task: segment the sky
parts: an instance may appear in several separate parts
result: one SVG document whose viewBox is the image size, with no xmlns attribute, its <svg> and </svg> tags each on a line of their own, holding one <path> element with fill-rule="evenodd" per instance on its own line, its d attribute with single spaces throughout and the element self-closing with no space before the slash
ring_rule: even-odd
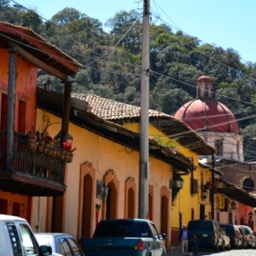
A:
<svg viewBox="0 0 256 256">
<path fill-rule="evenodd" d="M 255 13 L 256 7 L 256 1 L 252 0 L 160 0 L 150 0 L 150 10 L 153 22 L 155 22 L 157 18 L 172 28 L 175 33 L 179 29 L 185 34 L 198 38 L 203 43 L 208 43 L 217 47 L 221 47 L 225 50 L 231 48 L 237 52 L 241 58 L 241 62 L 256 62 L 256 17 Z M 114 17 L 117 12 L 122 11 L 129 11 L 135 9 L 142 10 L 143 6 L 143 0 L 20 0 L 14 1 L 29 9 L 33 9 L 42 17 L 49 20 L 53 15 L 67 7 L 76 9 L 92 18 L 98 19 L 104 24 L 107 19 Z"/>
</svg>

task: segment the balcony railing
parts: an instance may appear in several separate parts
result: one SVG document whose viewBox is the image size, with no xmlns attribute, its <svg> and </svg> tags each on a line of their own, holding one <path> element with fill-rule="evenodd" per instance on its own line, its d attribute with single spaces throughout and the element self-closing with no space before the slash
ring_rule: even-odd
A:
<svg viewBox="0 0 256 256">
<path fill-rule="evenodd" d="M 2 132 L 0 135 L 0 160 L 1 158 L 0 167 L 0 173 L 1 177 L 0 181 L 2 181 L 4 177 L 8 177 L 9 182 L 13 184 L 21 183 L 21 179 L 24 183 L 28 183 L 36 189 L 40 188 L 43 191 L 45 187 L 46 189 L 47 195 L 57 189 L 57 194 L 63 192 L 65 187 L 64 183 L 65 171 L 65 163 L 69 160 L 65 154 L 67 152 L 58 152 L 65 155 L 58 154 L 48 145 L 44 145 L 44 147 L 39 148 L 39 144 L 36 142 L 32 147 L 32 144 L 28 142 L 27 136 L 21 134 L 15 133 L 14 139 L 13 150 L 13 157 L 12 166 L 6 166 L 6 132 Z M 11 185 L 6 184 L 7 190 L 16 189 Z M 14 175 L 8 176 L 8 173 L 15 173 L 15 177 L 14 179 Z M 47 188 L 51 187 L 50 191 L 47 192 Z M 12 181 L 16 178 L 16 183 Z"/>
</svg>

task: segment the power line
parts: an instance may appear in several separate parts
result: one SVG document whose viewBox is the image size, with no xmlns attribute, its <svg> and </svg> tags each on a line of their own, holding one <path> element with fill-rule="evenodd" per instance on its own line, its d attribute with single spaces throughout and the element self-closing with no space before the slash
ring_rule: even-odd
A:
<svg viewBox="0 0 256 256">
<path fill-rule="evenodd" d="M 84 66 L 87 66 L 93 69 L 95 69 L 101 71 L 112 73 L 120 74 L 124 74 L 123 73 L 119 73 L 107 70 L 108 69 L 99 69 L 89 66 L 89 64 L 90 64 L 97 61 L 97 60 L 101 59 L 106 56 L 112 51 L 110 51 L 108 52 L 102 56 L 96 59 L 90 63 Z M 114 47 L 116 47 L 121 40 L 128 34 L 132 27 L 129 27 L 131 28 L 127 31 L 126 32 L 123 36 Z M 185 84 L 185 83 L 179 80 L 171 78 L 170 76 L 165 76 L 168 77 L 171 79 L 175 80 L 177 82 Z M 18 4 L 18 3 L 12 0 L 11 1 L 13 2 L 17 4 Z M 220 62 L 218 63 L 225 65 L 224 63 Z M 158 76 L 159 75 L 163 76 L 162 74 L 158 73 Z M 23 8 L 25 8 L 30 11 L 32 10 L 30 10 L 25 7 Z M 232 68 L 230 67 L 226 65 L 226 67 Z M 153 74 L 154 72 L 155 71 L 151 71 Z M 226 97 L 224 94 L 223 97 Z M 45 20 L 47 19 L 42 18 Z M 63 30 L 66 32 L 68 31 Z M 201 53 L 203 52 L 198 51 Z M 157 74 L 157 73 L 156 71 L 155 74 Z M 133 26 L 135 24 L 134 22 Z M 53 24 L 55 25 L 54 22 Z M 194 84 L 193 86 L 195 87 Z M 244 101 L 239 101 L 242 102 Z"/>
</svg>

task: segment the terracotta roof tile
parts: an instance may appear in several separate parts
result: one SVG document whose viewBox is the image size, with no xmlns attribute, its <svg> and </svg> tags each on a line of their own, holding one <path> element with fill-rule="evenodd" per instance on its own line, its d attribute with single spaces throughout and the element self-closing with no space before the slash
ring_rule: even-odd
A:
<svg viewBox="0 0 256 256">
<path fill-rule="evenodd" d="M 127 118 L 136 118 L 140 117 L 140 107 L 131 105 L 129 104 L 118 102 L 113 100 L 100 97 L 96 95 L 90 94 L 72 94 L 72 97 L 75 98 L 88 102 L 90 110 L 90 112 L 97 116 L 106 120 L 115 120 Z M 149 110 L 149 117 L 170 117 L 170 116 L 161 112 L 153 110 Z"/>
<path fill-rule="evenodd" d="M 170 115 L 157 111 L 153 110 L 149 110 L 150 123 L 159 129 L 169 137 L 177 139 L 181 144 L 187 147 L 201 155 L 208 155 L 213 154 L 215 150 L 211 147 L 194 131 L 187 125 L 182 121 Z M 135 106 L 128 104 L 119 102 L 101 97 L 96 95 L 90 94 L 72 94 L 71 97 L 82 101 L 86 101 L 88 104 L 87 112 L 90 112 L 98 118 L 111 122 L 119 123 L 116 121 L 121 121 L 125 119 L 138 119 L 140 116 L 140 107 Z M 197 145 L 196 147 L 193 145 Z"/>
<path fill-rule="evenodd" d="M 25 35 L 41 42 L 43 42 L 48 46 L 55 50 L 64 57 L 68 59 L 76 64 L 81 67 L 83 66 L 83 65 L 69 55 L 67 54 L 55 45 L 52 44 L 43 37 L 31 29 L 26 27 L 24 27 L 6 22 L 0 21 L 0 24 L 3 26 L 9 27 L 10 29 L 12 28 L 17 32 L 19 31 L 21 34 L 20 33 L 21 37 L 23 32 L 24 36 Z"/>
</svg>

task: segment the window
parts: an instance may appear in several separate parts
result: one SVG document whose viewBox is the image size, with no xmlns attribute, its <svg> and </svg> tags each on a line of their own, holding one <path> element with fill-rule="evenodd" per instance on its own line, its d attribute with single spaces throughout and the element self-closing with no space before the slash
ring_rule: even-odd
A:
<svg viewBox="0 0 256 256">
<path fill-rule="evenodd" d="M 8 112 L 7 108 L 8 102 L 8 96 L 6 94 L 2 94 L 2 98 L 1 111 L 1 125 L 0 130 L 6 130 L 7 128 L 7 112 Z"/>
<path fill-rule="evenodd" d="M 62 256 L 72 256 L 72 253 L 70 248 L 66 240 L 65 239 L 61 239 L 60 242 L 60 253 L 64 255 Z"/>
<path fill-rule="evenodd" d="M 150 224 L 150 227 L 152 231 L 154 237 L 159 237 L 159 234 L 154 224 Z"/>
<path fill-rule="evenodd" d="M 26 253 L 26 255 L 30 256 L 35 256 L 39 254 L 39 249 L 36 241 L 28 225 L 24 224 L 20 224 L 19 227 L 20 227 L 20 231 L 22 239 L 22 244 Z"/>
<path fill-rule="evenodd" d="M 70 246 L 74 256 L 82 256 L 82 254 L 81 250 L 75 241 L 71 238 L 67 238 L 67 240 Z"/>
</svg>

